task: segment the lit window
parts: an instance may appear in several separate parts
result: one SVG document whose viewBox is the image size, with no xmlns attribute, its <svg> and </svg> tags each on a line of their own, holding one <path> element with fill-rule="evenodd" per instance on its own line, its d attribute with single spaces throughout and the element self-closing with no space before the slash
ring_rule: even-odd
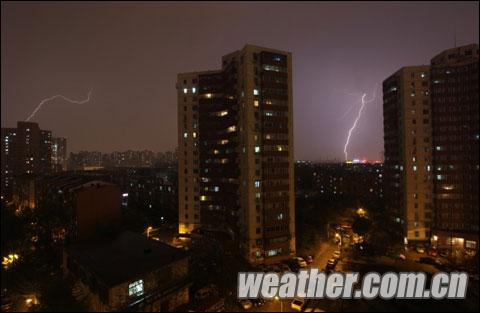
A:
<svg viewBox="0 0 480 313">
<path fill-rule="evenodd" d="M 188 133 L 186 131 L 184 134 L 184 138 L 187 138 L 188 137 Z"/>
<path fill-rule="evenodd" d="M 260 147 L 259 146 L 255 146 L 254 151 L 255 153 L 259 153 L 260 151 Z"/>
<path fill-rule="evenodd" d="M 261 196 L 261 194 L 260 193 L 256 193 L 255 196 L 255 198 L 259 199 Z"/>
<path fill-rule="evenodd" d="M 140 296 L 142 295 L 144 291 L 143 280 L 139 280 L 129 284 L 129 295 L 130 297 L 135 296 Z"/>
<path fill-rule="evenodd" d="M 258 188 L 260 187 L 260 182 L 261 181 L 257 180 L 255 182 L 255 187 Z"/>
<path fill-rule="evenodd" d="M 212 98 L 212 94 L 210 93 L 208 93 L 204 96 L 206 96 L 206 98 Z"/>
<path fill-rule="evenodd" d="M 277 145 L 277 150 L 279 151 L 283 151 L 283 147 L 279 145 L 278 147 Z"/>
<path fill-rule="evenodd" d="M 422 78 L 426 77 L 426 74 L 422 72 L 421 75 Z"/>
<path fill-rule="evenodd" d="M 185 88 L 183 90 L 184 94 L 187 94 L 188 90 L 189 89 Z"/>
<path fill-rule="evenodd" d="M 193 138 L 196 138 L 197 137 L 197 133 L 195 132 L 193 132 L 192 135 Z"/>
<path fill-rule="evenodd" d="M 277 220 L 283 220 L 284 216 L 283 213 L 281 213 L 277 215 Z"/>
<path fill-rule="evenodd" d="M 192 87 L 192 93 L 196 93 L 196 88 L 194 87 Z"/>
<path fill-rule="evenodd" d="M 226 110 L 224 111 L 222 111 L 217 114 L 217 115 L 222 117 L 228 115 L 228 111 Z"/>
<path fill-rule="evenodd" d="M 254 107 L 259 107 L 259 101 L 258 100 L 254 100 Z"/>
<path fill-rule="evenodd" d="M 233 125 L 233 126 L 228 127 L 227 132 L 232 132 L 236 131 L 236 126 Z"/>
<path fill-rule="evenodd" d="M 259 93 L 258 89 L 254 89 L 253 91 L 253 95 L 259 95 Z"/>
<path fill-rule="evenodd" d="M 206 201 L 207 197 L 203 195 L 201 196 L 200 197 L 200 201 Z"/>
<path fill-rule="evenodd" d="M 219 192 L 219 187 L 217 186 L 214 187 L 214 192 Z"/>
</svg>

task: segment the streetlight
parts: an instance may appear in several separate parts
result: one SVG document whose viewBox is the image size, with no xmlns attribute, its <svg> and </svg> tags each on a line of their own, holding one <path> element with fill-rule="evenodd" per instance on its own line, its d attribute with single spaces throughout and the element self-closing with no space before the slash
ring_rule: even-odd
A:
<svg viewBox="0 0 480 313">
<path fill-rule="evenodd" d="M 366 210 L 364 210 L 361 206 L 356 212 L 358 216 L 363 217 L 366 215 Z"/>
<path fill-rule="evenodd" d="M 280 302 L 280 312 L 283 312 L 283 303 L 281 299 L 277 296 L 275 296 L 275 300 Z"/>
<path fill-rule="evenodd" d="M 150 231 L 154 229 L 153 228 L 152 226 L 149 226 L 146 231 L 147 237 L 148 239 L 150 236 Z"/>
<path fill-rule="evenodd" d="M 2 266 L 3 264 L 4 269 L 8 269 L 10 265 L 19 260 L 19 255 L 15 253 L 11 253 L 13 254 L 9 254 L 7 257 L 3 257 Z"/>
</svg>

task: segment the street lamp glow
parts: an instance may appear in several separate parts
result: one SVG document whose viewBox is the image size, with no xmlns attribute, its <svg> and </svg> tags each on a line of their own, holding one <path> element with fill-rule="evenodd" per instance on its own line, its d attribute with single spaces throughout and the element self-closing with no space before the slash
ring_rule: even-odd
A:
<svg viewBox="0 0 480 313">
<path fill-rule="evenodd" d="M 15 253 L 11 253 L 13 254 L 9 254 L 7 257 L 3 257 L 2 264 L 4 268 L 4 269 L 8 269 L 10 265 L 19 260 L 19 255 Z"/>
<path fill-rule="evenodd" d="M 366 215 L 366 210 L 364 210 L 364 209 L 360 207 L 356 212 L 358 216 L 363 217 Z"/>
<path fill-rule="evenodd" d="M 152 225 L 151 227 L 150 225 L 148 228 L 147 226 L 146 232 L 147 238 L 150 237 L 150 233 L 153 229 Z"/>
</svg>

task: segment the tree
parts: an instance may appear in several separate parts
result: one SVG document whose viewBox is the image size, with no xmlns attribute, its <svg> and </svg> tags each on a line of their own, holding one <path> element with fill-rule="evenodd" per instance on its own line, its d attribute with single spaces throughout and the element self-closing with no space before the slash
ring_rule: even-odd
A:
<svg viewBox="0 0 480 313">
<path fill-rule="evenodd" d="M 85 303 L 80 303 L 73 297 L 72 292 L 73 283 L 71 280 L 58 278 L 51 281 L 41 292 L 40 305 L 35 308 L 36 311 L 59 312 L 72 312 L 87 311 L 87 307 Z"/>
<path fill-rule="evenodd" d="M 370 220 L 366 218 L 362 217 L 356 217 L 352 225 L 352 230 L 357 234 L 361 236 L 365 236 L 371 229 L 371 226 L 372 224 Z"/>
</svg>

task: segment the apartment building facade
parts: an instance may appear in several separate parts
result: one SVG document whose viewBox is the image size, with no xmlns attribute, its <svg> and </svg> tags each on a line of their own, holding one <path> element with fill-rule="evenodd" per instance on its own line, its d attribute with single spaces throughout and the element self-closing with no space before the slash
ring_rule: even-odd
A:
<svg viewBox="0 0 480 313">
<path fill-rule="evenodd" d="M 388 207 L 404 225 L 406 241 L 416 241 L 420 242 L 429 240 L 433 217 L 431 176 L 432 178 L 431 133 L 431 109 L 429 85 L 429 79 L 430 71 L 429 66 L 411 66 L 402 68 L 388 78 L 383 83 L 384 141 L 385 160 L 384 167 L 385 199 Z"/>
<path fill-rule="evenodd" d="M 244 257 L 252 263 L 269 263 L 293 255 L 295 251 L 295 234 L 293 158 L 292 97 L 292 58 L 290 53 L 272 49 L 246 45 L 243 49 L 223 56 L 221 70 L 178 74 L 177 82 L 178 102 L 178 136 L 179 140 L 178 157 L 179 181 L 179 233 L 190 233 L 198 228 L 223 229 L 233 234 Z"/>
</svg>

